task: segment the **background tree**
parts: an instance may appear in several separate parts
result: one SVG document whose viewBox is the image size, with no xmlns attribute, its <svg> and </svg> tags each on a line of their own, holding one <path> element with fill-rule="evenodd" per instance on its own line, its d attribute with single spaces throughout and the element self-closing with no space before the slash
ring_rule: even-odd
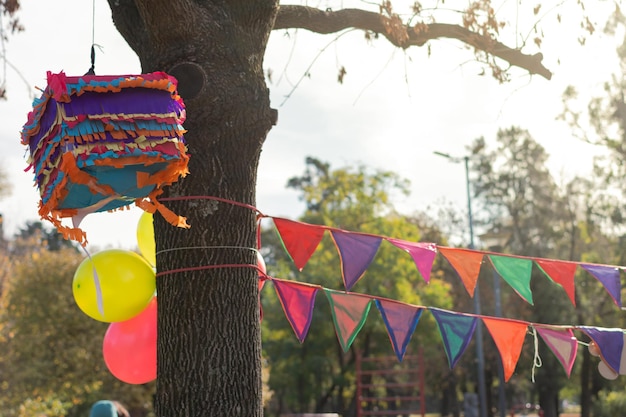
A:
<svg viewBox="0 0 626 417">
<path fill-rule="evenodd" d="M 626 171 L 623 162 L 626 155 L 626 103 L 623 90 L 626 85 L 626 20 L 620 9 L 616 8 L 604 31 L 621 41 L 616 50 L 619 71 L 604 83 L 602 93 L 590 99 L 588 103 L 583 102 L 575 86 L 569 86 L 563 93 L 564 108 L 561 118 L 567 122 L 575 138 L 602 148 L 605 152 L 594 160 L 594 176 L 601 185 L 594 193 L 589 189 L 590 196 L 594 201 L 592 214 L 595 225 L 611 233 L 623 233 L 626 188 L 623 182 Z"/>
<path fill-rule="evenodd" d="M 474 142 L 474 180 L 477 203 L 484 208 L 478 214 L 488 231 L 502 232 L 508 237 L 502 249 L 518 255 L 620 265 L 617 255 L 621 250 L 617 238 L 597 223 L 600 218 L 594 214 L 600 203 L 594 197 L 605 183 L 576 178 L 564 187 L 559 187 L 546 167 L 548 156 L 543 148 L 533 140 L 527 131 L 515 127 L 498 131 L 497 148 L 492 150 L 487 148 L 482 137 Z M 503 288 L 503 312 L 510 317 L 516 317 L 539 323 L 564 323 L 622 327 L 618 311 L 602 286 L 586 273 L 578 272 L 576 278 L 576 309 L 570 302 L 560 286 L 556 285 L 541 272 L 534 269 L 531 282 L 534 305 L 525 302 L 505 284 Z M 536 383 L 532 388 L 547 416 L 557 416 L 559 411 L 559 392 L 567 383 L 566 376 L 553 354 L 541 342 L 539 351 L 543 364 L 536 372 Z M 583 396 L 592 389 L 584 390 L 593 380 L 596 394 L 606 383 L 597 379 L 597 372 L 590 372 L 591 359 L 584 349 L 582 353 L 581 378 Z M 526 351 L 517 369 L 522 378 L 529 378 L 525 369 L 531 369 L 532 359 Z M 583 415 L 590 411 L 588 398 L 583 404 Z M 484 291 L 490 284 L 480 286 Z M 484 300 L 490 300 L 488 293 Z"/>
<path fill-rule="evenodd" d="M 554 248 L 563 234 L 562 214 L 564 202 L 556 183 L 546 165 L 548 154 L 526 131 L 517 127 L 498 130 L 495 149 L 488 149 L 483 138 L 477 139 L 472 146 L 474 176 L 473 181 L 477 204 L 482 210 L 477 211 L 478 220 L 490 231 L 502 233 L 506 240 L 501 248 L 487 248 L 498 251 L 508 251 L 517 255 L 548 258 L 557 257 Z M 505 281 L 501 282 L 503 313 L 508 317 L 524 318 L 528 321 L 542 323 L 564 323 L 573 315 L 575 310 L 560 286 L 556 285 L 540 271 L 534 269 L 531 281 L 533 306 L 522 300 Z M 559 392 L 565 383 L 566 377 L 560 364 L 546 346 L 542 344 L 540 352 L 543 364 L 537 371 L 536 382 L 533 388 L 538 393 L 538 399 L 547 417 L 557 417 L 559 412 Z M 487 360 L 486 372 L 492 376 L 497 375 L 495 364 L 498 360 L 497 356 Z M 486 300 L 493 300 L 493 285 L 480 285 L 483 290 L 488 289 L 491 294 Z M 525 362 L 523 357 L 518 372 L 528 378 L 527 373 L 523 371 Z M 490 349 L 488 357 L 496 353 Z M 532 367 L 532 361 L 526 368 Z"/>
<path fill-rule="evenodd" d="M 74 242 L 69 241 L 63 238 L 62 234 L 55 229 L 46 227 L 39 221 L 27 222 L 25 226 L 21 228 L 14 238 L 11 245 L 10 252 L 13 255 L 20 255 L 31 254 L 37 251 L 46 250 L 54 252 L 63 249 L 72 249 L 76 252 L 79 252 Z"/>
<path fill-rule="evenodd" d="M 266 289 L 263 295 L 264 320 L 263 337 L 264 353 L 272 368 L 269 384 L 274 393 L 274 413 L 333 411 L 345 416 L 355 415 L 356 396 L 354 367 L 357 353 L 365 357 L 394 355 L 385 326 L 376 309 L 372 307 L 365 325 L 348 351 L 344 353 L 336 337 L 329 305 L 322 293 L 317 296 L 312 325 L 305 343 L 299 344 L 284 316 L 282 309 L 273 292 Z M 393 209 L 393 196 L 406 193 L 408 183 L 390 171 L 373 171 L 364 167 L 331 169 L 329 164 L 307 157 L 305 175 L 289 179 L 288 186 L 298 190 L 307 208 L 300 220 L 312 224 L 317 224 L 414 241 L 420 241 L 420 230 Z M 352 291 L 406 302 L 411 304 L 451 308 L 448 284 L 439 280 L 433 280 L 427 285 L 416 269 L 411 257 L 391 245 L 383 243 L 363 278 L 353 287 Z M 343 290 L 338 254 L 330 237 L 326 235 L 315 253 L 302 272 L 296 273 L 291 261 L 284 256 L 284 250 L 276 240 L 269 237 L 263 243 L 279 260 L 268 267 L 271 275 L 278 277 L 291 277 L 298 281 L 314 283 L 330 289 Z M 421 318 L 407 351 L 407 355 L 418 355 L 418 346 L 423 347 L 429 386 L 436 386 L 445 372 L 446 358 L 440 347 L 440 338 L 433 318 L 425 313 Z"/>
<path fill-rule="evenodd" d="M 253 268 L 221 268 L 216 266 L 237 264 L 256 265 L 254 253 L 248 249 L 255 246 L 256 212 L 236 205 L 185 199 L 196 196 L 213 196 L 250 205 L 255 205 L 256 172 L 262 145 L 278 114 L 271 109 L 262 63 L 271 29 L 301 28 L 320 33 L 330 33 L 353 29 L 364 30 L 368 37 L 381 36 L 399 48 L 425 45 L 430 40 L 445 38 L 455 39 L 475 50 L 477 59 L 483 60 L 498 80 L 506 80 L 507 69 L 513 65 L 550 79 L 551 72 L 543 66 L 541 53 L 527 54 L 517 47 L 508 47 L 498 39 L 505 28 L 510 28 L 514 39 L 518 39 L 517 26 L 504 24 L 495 17 L 495 8 L 489 0 L 475 1 L 452 15 L 436 1 L 426 9 L 416 2 L 405 20 L 385 1 L 381 7 L 361 2 L 362 9 L 323 10 L 299 5 L 279 5 L 277 0 L 240 0 L 228 2 L 180 0 L 108 0 L 115 25 L 139 58 L 143 72 L 167 71 L 179 80 L 179 90 L 187 105 L 186 136 L 192 157 L 189 168 L 192 174 L 166 191 L 165 197 L 175 199 L 168 204 L 174 211 L 188 216 L 192 229 L 183 231 L 172 228 L 157 216 L 155 220 L 157 267 L 161 276 L 156 285 L 159 294 L 157 415 L 261 416 L 261 355 L 257 275 Z M 436 11 L 442 12 L 451 22 L 438 22 Z"/>
<path fill-rule="evenodd" d="M 576 224 L 572 224 L 572 229 L 577 231 L 578 241 L 574 253 L 584 259 L 594 262 L 622 265 L 624 261 L 624 217 L 626 190 L 623 179 L 626 174 L 623 162 L 626 155 L 626 103 L 623 90 L 626 85 L 626 44 L 625 19 L 620 9 L 616 8 L 612 17 L 604 28 L 605 32 L 614 36 L 618 43 L 616 53 L 619 60 L 618 70 L 604 83 L 602 92 L 587 102 L 581 99 L 575 86 L 569 86 L 563 94 L 564 108 L 562 117 L 570 127 L 574 138 L 599 146 L 604 150 L 604 155 L 595 159 L 593 176 L 570 183 L 572 207 L 576 209 Z M 620 389 L 622 384 L 618 381 L 609 382 L 599 377 L 593 360 L 585 350 L 581 367 L 581 417 L 591 416 L 593 398 L 599 398 L 601 390 Z M 594 286 L 592 281 L 587 288 L 587 292 L 578 294 L 578 320 L 612 323 L 617 327 L 623 326 L 619 317 L 611 308 L 611 301 L 599 305 L 596 296 L 606 300 L 606 294 L 589 292 Z M 602 413 L 600 401 L 596 401 L 598 408 L 593 413 Z M 580 277 L 582 284 L 588 283 L 588 276 Z"/>
</svg>

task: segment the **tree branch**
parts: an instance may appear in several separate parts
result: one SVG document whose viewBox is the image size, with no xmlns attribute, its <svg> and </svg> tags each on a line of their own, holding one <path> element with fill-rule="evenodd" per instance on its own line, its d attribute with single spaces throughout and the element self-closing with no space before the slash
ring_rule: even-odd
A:
<svg viewBox="0 0 626 417">
<path fill-rule="evenodd" d="M 543 55 L 539 53 L 532 55 L 523 54 L 519 49 L 510 48 L 488 36 L 473 32 L 468 29 L 458 25 L 440 23 L 420 24 L 413 27 L 399 24 L 397 20 L 377 13 L 359 9 L 344 9 L 336 11 L 325 11 L 311 7 L 295 5 L 281 5 L 273 29 L 280 29 L 299 28 L 322 34 L 334 33 L 349 28 L 354 28 L 381 34 L 392 44 L 403 49 L 413 46 L 422 46 L 430 40 L 441 38 L 449 38 L 456 39 L 481 51 L 486 52 L 505 61 L 514 66 L 522 68 L 533 74 L 538 74 L 550 80 L 552 74 L 542 63 Z"/>
</svg>

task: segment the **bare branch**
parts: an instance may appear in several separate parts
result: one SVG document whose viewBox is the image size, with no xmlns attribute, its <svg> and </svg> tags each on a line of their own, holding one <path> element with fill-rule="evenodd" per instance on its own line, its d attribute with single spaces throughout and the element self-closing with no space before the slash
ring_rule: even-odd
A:
<svg viewBox="0 0 626 417">
<path fill-rule="evenodd" d="M 488 36 L 473 32 L 459 25 L 439 23 L 421 23 L 415 26 L 399 26 L 395 20 L 381 14 L 359 9 L 344 9 L 336 11 L 326 11 L 311 7 L 295 5 L 281 5 L 273 29 L 280 29 L 299 28 L 322 34 L 334 33 L 349 28 L 355 28 L 380 34 L 395 46 L 405 49 L 414 46 L 422 46 L 430 40 L 441 38 L 449 38 L 456 39 L 481 51 L 486 52 L 503 60 L 514 66 L 522 68 L 533 74 L 538 74 L 550 80 L 552 74 L 542 63 L 543 55 L 539 53 L 532 55 L 523 54 L 520 50 L 509 47 Z"/>
</svg>

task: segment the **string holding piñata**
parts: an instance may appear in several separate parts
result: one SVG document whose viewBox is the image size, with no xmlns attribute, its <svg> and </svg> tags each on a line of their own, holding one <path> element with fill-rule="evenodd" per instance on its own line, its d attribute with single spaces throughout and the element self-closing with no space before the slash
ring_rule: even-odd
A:
<svg viewBox="0 0 626 417">
<path fill-rule="evenodd" d="M 79 227 L 80 221 L 89 213 L 119 209 L 133 203 L 149 212 L 159 211 L 168 222 L 179 227 L 188 227 L 186 219 L 173 213 L 156 200 L 163 187 L 173 183 L 188 173 L 187 167 L 189 158 L 183 136 L 185 113 L 184 103 L 178 94 L 176 79 L 162 72 L 122 76 L 94 76 L 68 77 L 62 72 L 55 74 L 47 72 L 48 84 L 41 97 L 36 100 L 21 133 L 21 142 L 29 148 L 29 167 L 25 170 L 33 169 L 40 194 L 39 213 L 42 219 L 50 221 L 65 237 L 87 245 L 86 235 Z M 72 228 L 61 223 L 62 218 L 72 218 Z"/>
</svg>

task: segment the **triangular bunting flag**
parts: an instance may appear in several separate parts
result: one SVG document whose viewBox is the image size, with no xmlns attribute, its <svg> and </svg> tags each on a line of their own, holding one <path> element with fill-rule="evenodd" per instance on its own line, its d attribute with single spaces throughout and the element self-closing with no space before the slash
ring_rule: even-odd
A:
<svg viewBox="0 0 626 417">
<path fill-rule="evenodd" d="M 277 294 L 286 316 L 301 344 L 303 342 L 308 332 L 312 319 L 312 315 L 316 293 L 320 287 L 282 280 L 274 279 L 272 281 Z"/>
<path fill-rule="evenodd" d="M 577 264 L 572 262 L 560 261 L 544 259 L 534 259 L 535 262 L 546 276 L 556 283 L 562 286 L 569 298 L 572 304 L 576 307 L 575 296 L 575 287 L 574 278 L 577 266 Z"/>
<path fill-rule="evenodd" d="M 348 292 L 352 287 L 363 275 L 376 254 L 382 241 L 382 237 L 335 230 L 331 230 L 331 235 L 339 253 L 341 261 L 341 270 L 345 288 Z"/>
<path fill-rule="evenodd" d="M 452 248 L 442 247 L 438 247 L 439 251 L 447 260 L 455 270 L 459 276 L 470 296 L 473 297 L 484 254 L 472 250 Z"/>
<path fill-rule="evenodd" d="M 600 350 L 600 354 L 603 360 L 614 372 L 619 373 L 620 369 L 622 352 L 624 347 L 624 332 L 622 329 L 614 328 L 602 328 L 583 326 L 579 326 L 578 328 L 590 337 L 595 343 Z"/>
<path fill-rule="evenodd" d="M 304 267 L 316 249 L 324 235 L 325 229 L 322 227 L 280 218 L 273 218 L 274 224 L 284 246 L 286 250 L 292 259 L 297 269 L 301 271 Z"/>
<path fill-rule="evenodd" d="M 337 336 L 344 352 L 348 350 L 358 333 L 365 323 L 371 304 L 371 298 L 357 294 L 339 292 L 327 289 L 324 289 L 330 305 Z"/>
<path fill-rule="evenodd" d="M 430 310 L 436 320 L 443 342 L 445 351 L 448 358 L 450 369 L 453 369 L 460 358 L 466 349 L 470 342 L 476 327 L 477 321 L 476 317 L 453 313 L 431 308 Z"/>
<path fill-rule="evenodd" d="M 577 354 L 578 342 L 571 329 L 558 329 L 560 330 L 540 327 L 535 327 L 537 332 L 557 358 L 562 365 L 569 378 Z"/>
<path fill-rule="evenodd" d="M 613 300 L 616 305 L 621 308 L 621 291 L 620 274 L 619 269 L 613 266 L 609 266 L 585 264 L 581 264 L 581 267 L 587 271 L 599 281 L 600 281 Z"/>
<path fill-rule="evenodd" d="M 375 303 L 381 314 L 384 322 L 395 353 L 399 361 L 401 362 L 406 351 L 406 348 L 418 322 L 422 312 L 422 308 L 394 301 L 376 299 Z"/>
<path fill-rule="evenodd" d="M 435 244 L 431 243 L 410 242 L 397 239 L 386 239 L 395 246 L 409 253 L 413 259 L 418 270 L 424 280 L 428 283 L 429 281 L 433 263 L 437 252 L 437 248 Z"/>
<path fill-rule="evenodd" d="M 505 383 L 509 380 L 514 371 L 520 355 L 525 337 L 528 325 L 527 323 L 505 319 L 501 319 L 482 317 L 482 319 L 490 333 L 499 351 L 501 358 L 504 371 Z"/>
<path fill-rule="evenodd" d="M 496 255 L 488 255 L 496 271 L 522 298 L 532 305 L 533 305 L 532 293 L 531 291 L 530 284 L 532 269 L 532 260 L 527 259 Z"/>
</svg>

